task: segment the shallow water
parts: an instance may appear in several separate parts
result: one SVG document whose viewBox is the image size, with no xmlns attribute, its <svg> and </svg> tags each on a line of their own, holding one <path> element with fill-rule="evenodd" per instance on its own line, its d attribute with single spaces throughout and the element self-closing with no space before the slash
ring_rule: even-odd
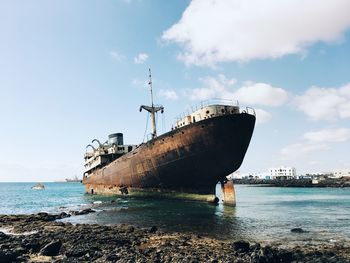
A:
<svg viewBox="0 0 350 263">
<path fill-rule="evenodd" d="M 88 223 L 111 224 L 128 223 L 144 227 L 154 226 L 167 231 L 174 231 L 198 234 L 223 238 L 240 238 L 259 241 L 271 241 L 293 243 L 307 242 L 312 243 L 345 242 L 350 240 L 350 188 L 286 188 L 247 186 L 241 185 L 236 186 L 237 207 L 233 208 L 221 205 L 216 206 L 211 204 L 170 200 L 123 198 L 85 195 L 83 186 L 79 183 L 45 183 L 46 190 L 33 190 L 29 188 L 35 183 L 0 183 L 0 214 L 36 213 L 40 211 L 57 212 L 82 209 L 87 207 L 91 207 L 99 212 L 82 216 L 75 216 L 65 220 L 74 223 Z M 300 227 L 309 232 L 301 234 L 290 233 L 290 228 Z"/>
</svg>

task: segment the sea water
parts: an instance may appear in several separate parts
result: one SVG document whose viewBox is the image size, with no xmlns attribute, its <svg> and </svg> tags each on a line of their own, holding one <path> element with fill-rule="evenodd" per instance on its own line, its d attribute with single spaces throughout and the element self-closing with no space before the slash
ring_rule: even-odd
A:
<svg viewBox="0 0 350 263">
<path fill-rule="evenodd" d="M 321 243 L 350 242 L 350 188 L 286 188 L 237 185 L 236 190 L 237 206 L 233 207 L 188 201 L 148 199 L 93 196 L 84 194 L 84 187 L 79 183 L 45 183 L 45 190 L 31 190 L 35 183 L 0 183 L 0 214 L 26 214 L 44 211 L 53 213 L 90 208 L 94 209 L 98 212 L 82 216 L 76 216 L 64 219 L 73 223 L 94 223 L 110 225 L 114 224 L 127 223 L 143 227 L 155 226 L 165 231 L 172 231 L 190 233 L 226 239 L 246 239 L 254 241 L 285 242 L 290 244 L 303 242 L 314 243 Z M 308 232 L 300 234 L 290 232 L 291 228 L 301 227 Z"/>
</svg>

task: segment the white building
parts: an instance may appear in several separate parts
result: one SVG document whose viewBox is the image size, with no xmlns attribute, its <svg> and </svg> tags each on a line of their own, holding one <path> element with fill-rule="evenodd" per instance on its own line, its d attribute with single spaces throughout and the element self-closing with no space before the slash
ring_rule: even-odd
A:
<svg viewBox="0 0 350 263">
<path fill-rule="evenodd" d="M 292 167 L 280 166 L 281 167 L 269 168 L 269 174 L 271 177 L 271 179 L 289 179 L 296 178 L 296 168 Z"/>
<path fill-rule="evenodd" d="M 332 173 L 334 178 L 349 177 L 350 177 L 350 169 L 346 169 L 344 170 L 337 170 L 332 172 L 334 173 Z"/>
</svg>

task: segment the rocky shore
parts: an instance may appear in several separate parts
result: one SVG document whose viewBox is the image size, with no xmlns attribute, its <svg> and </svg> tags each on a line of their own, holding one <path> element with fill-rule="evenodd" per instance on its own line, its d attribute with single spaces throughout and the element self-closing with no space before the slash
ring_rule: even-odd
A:
<svg viewBox="0 0 350 263">
<path fill-rule="evenodd" d="M 0 215 L 0 262 L 214 262 L 330 262 L 350 262 L 350 249 L 344 245 L 326 245 L 317 248 L 304 246 L 290 248 L 279 246 L 272 246 L 265 244 L 251 243 L 241 240 L 232 241 L 215 239 L 196 235 L 161 232 L 155 225 L 148 228 L 140 228 L 130 225 L 113 225 L 109 226 L 80 224 L 75 225 L 59 220 L 64 218 L 94 212 L 91 208 L 86 210 L 67 213 L 55 214 L 40 213 L 32 215 Z"/>
</svg>

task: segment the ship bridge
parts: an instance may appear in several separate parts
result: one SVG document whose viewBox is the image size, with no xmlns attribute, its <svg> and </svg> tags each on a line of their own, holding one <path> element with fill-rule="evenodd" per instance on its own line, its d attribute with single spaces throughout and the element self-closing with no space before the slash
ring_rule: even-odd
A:
<svg viewBox="0 0 350 263">
<path fill-rule="evenodd" d="M 86 152 L 84 156 L 85 161 L 84 168 L 84 174 L 87 175 L 96 169 L 106 165 L 111 162 L 125 154 L 134 150 L 138 145 L 125 145 L 123 141 L 123 133 L 116 133 L 108 135 L 108 140 L 102 144 L 96 139 L 93 140 L 92 143 L 97 142 L 99 147 L 95 148 L 92 144 L 88 144 L 86 148 L 90 147 L 94 150 L 91 152 Z"/>
<path fill-rule="evenodd" d="M 178 117 L 174 127 L 175 129 L 203 120 L 219 116 L 236 114 L 245 113 L 251 114 L 255 116 L 255 109 L 248 107 L 241 111 L 238 101 L 227 100 L 223 99 L 213 99 L 211 100 L 207 100 L 200 103 L 192 107 L 191 106 L 191 111 L 188 111 L 182 114 Z"/>
</svg>

